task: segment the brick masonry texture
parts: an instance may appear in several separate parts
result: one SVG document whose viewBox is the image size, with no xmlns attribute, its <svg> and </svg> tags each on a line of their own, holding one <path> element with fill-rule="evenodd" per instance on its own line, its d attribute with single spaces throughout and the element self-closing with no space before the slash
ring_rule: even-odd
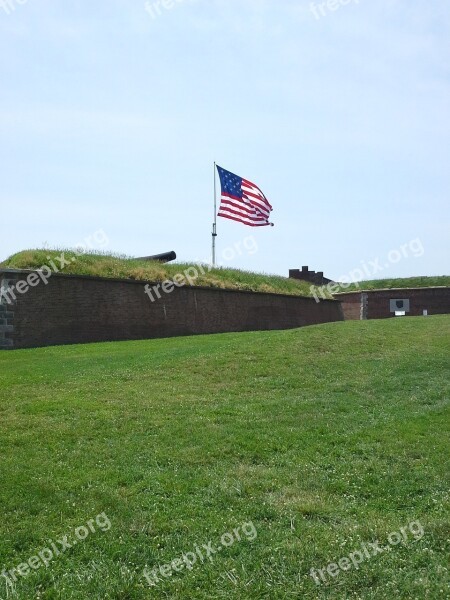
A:
<svg viewBox="0 0 450 600">
<path fill-rule="evenodd" d="M 397 289 L 385 290 L 372 290 L 361 292 L 340 293 L 335 296 L 342 304 L 342 308 L 345 320 L 361 319 L 361 314 L 365 314 L 367 319 L 375 319 L 390 318 L 395 316 L 390 310 L 390 299 L 410 299 L 410 309 L 409 316 L 418 316 L 423 314 L 423 310 L 427 310 L 429 315 L 442 314 L 450 314 L 450 287 L 434 287 L 432 288 Z"/>
<path fill-rule="evenodd" d="M 177 288 L 172 292 L 152 302 L 144 292 L 144 282 L 58 274 L 51 277 L 45 286 L 43 282 L 22 294 L 18 294 L 14 309 L 14 328 L 8 343 L 15 348 L 24 348 L 65 344 L 156 338 L 201 334 L 261 330 L 277 330 L 301 327 L 307 325 L 343 320 L 340 302 L 330 300 L 317 303 L 313 299 L 280 295 L 189 287 Z M 25 280 L 30 272 L 0 273 L 0 279 L 7 277 L 15 284 L 21 280 Z"/>
<path fill-rule="evenodd" d="M 0 349 L 12 349 L 13 347 L 14 326 L 15 306 L 15 302 L 12 298 L 9 304 L 5 297 L 0 296 Z M 3 274 L 0 271 L 0 290 L 7 288 L 15 283 L 15 279 Z"/>
</svg>

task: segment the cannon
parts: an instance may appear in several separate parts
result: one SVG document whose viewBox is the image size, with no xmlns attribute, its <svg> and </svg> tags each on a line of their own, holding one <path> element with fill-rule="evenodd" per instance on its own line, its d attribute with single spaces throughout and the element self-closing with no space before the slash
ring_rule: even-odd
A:
<svg viewBox="0 0 450 600">
<path fill-rule="evenodd" d="M 172 261 L 176 259 L 177 257 L 176 253 L 173 251 L 163 253 L 159 254 L 150 256 L 142 257 L 137 258 L 137 260 L 141 260 L 156 261 L 163 263 L 171 262 Z"/>
</svg>

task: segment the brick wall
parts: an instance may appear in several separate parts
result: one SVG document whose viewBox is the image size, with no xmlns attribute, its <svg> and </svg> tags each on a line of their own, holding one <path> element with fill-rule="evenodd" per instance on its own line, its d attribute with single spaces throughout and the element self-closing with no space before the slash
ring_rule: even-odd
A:
<svg viewBox="0 0 450 600">
<path fill-rule="evenodd" d="M 17 300 L 13 305 L 3 304 L 3 313 L 9 315 L 1 329 L 0 348 L 22 348 L 62 344 L 153 338 L 210 333 L 294 328 L 312 324 L 343 320 L 340 303 L 332 300 L 317 303 L 312 299 L 268 294 L 188 287 L 176 288 L 171 294 L 163 294 L 161 298 L 152 303 L 144 291 L 145 282 L 64 275 L 53 275 L 45 286 L 43 281 L 23 294 L 16 294 Z M 0 272 L 0 277 L 15 285 L 26 279 L 30 272 Z"/>
<path fill-rule="evenodd" d="M 359 320 L 361 317 L 361 293 L 356 293 L 352 294 L 345 294 L 344 298 L 338 297 L 341 301 L 343 314 L 345 320 Z"/>
<path fill-rule="evenodd" d="M 333 282 L 331 280 L 325 277 L 323 272 L 318 272 L 310 270 L 308 266 L 302 266 L 301 272 L 299 269 L 293 269 L 289 270 L 289 278 L 297 279 L 302 280 L 317 286 L 323 286 Z"/>
<path fill-rule="evenodd" d="M 7 303 L 6 298 L 0 297 L 0 349 L 7 349 L 13 347 L 13 340 L 14 320 L 16 304 L 13 298 L 10 298 L 11 301 Z M 0 289 L 7 289 L 11 285 L 15 283 L 14 277 L 10 277 L 7 273 L 2 273 L 0 270 Z"/>
<path fill-rule="evenodd" d="M 432 288 L 397 289 L 385 290 L 372 290 L 361 292 L 353 292 L 336 294 L 335 297 L 342 302 L 342 308 L 345 319 L 357 319 L 361 318 L 376 319 L 395 317 L 390 311 L 390 299 L 409 299 L 410 303 L 410 309 L 409 316 L 417 316 L 422 315 L 424 309 L 428 310 L 428 315 L 439 314 L 446 314 L 450 313 L 450 287 L 434 287 Z"/>
</svg>

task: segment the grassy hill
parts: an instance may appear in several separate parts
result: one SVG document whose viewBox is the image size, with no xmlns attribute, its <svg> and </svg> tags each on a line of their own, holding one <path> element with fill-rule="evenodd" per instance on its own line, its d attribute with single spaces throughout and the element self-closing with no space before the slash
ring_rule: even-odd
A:
<svg viewBox="0 0 450 600">
<path fill-rule="evenodd" d="M 48 264 L 63 252 L 66 259 L 71 262 L 61 271 L 68 274 L 75 274 L 117 278 L 128 278 L 138 280 L 161 282 L 172 278 L 178 274 L 183 274 L 185 270 L 196 267 L 199 276 L 195 278 L 195 285 L 201 286 L 285 294 L 299 296 L 311 296 L 311 291 L 309 283 L 274 275 L 261 274 L 226 268 L 215 268 L 209 271 L 205 268 L 204 274 L 192 263 L 180 263 L 162 264 L 158 262 L 139 260 L 123 256 L 106 254 L 94 254 L 88 253 L 80 255 L 71 250 L 41 250 L 37 249 L 20 252 L 11 256 L 0 264 L 0 268 L 35 269 Z M 59 267 L 59 262 L 54 263 Z"/>
<path fill-rule="evenodd" d="M 0 575 L 0 598 L 145 600 L 150 598 L 264 600 L 295 598 L 435 599 L 448 597 L 449 511 L 449 384 L 450 316 L 338 323 L 282 332 L 262 332 L 0 352 L 0 417 L 1 471 L 0 569 L 22 568 L 53 541 L 61 554 L 10 584 Z M 150 569 L 163 567 L 153 588 L 142 575 L 145 565 Z M 354 561 L 347 570 L 325 567 L 352 555 Z M 325 568 L 326 583 L 316 584 L 309 571 Z M 192 563 L 198 548 L 205 560 Z M 209 561 L 204 546 L 215 552 Z M 369 558 L 361 551 L 365 543 Z"/>
<path fill-rule="evenodd" d="M 194 267 L 199 275 L 195 277 L 195 285 L 200 286 L 284 294 L 311 297 L 315 289 L 309 283 L 285 277 L 226 268 L 216 268 L 209 270 L 205 265 L 205 273 L 202 273 L 198 266 L 192 263 L 177 263 L 163 264 L 152 261 L 144 261 L 121 255 L 101 253 L 92 253 L 80 254 L 71 249 L 61 250 L 32 249 L 17 253 L 0 263 L 0 268 L 29 269 L 36 269 L 54 262 L 58 268 L 60 263 L 54 259 L 64 252 L 64 256 L 70 264 L 64 266 L 63 273 L 159 282 L 170 279 Z M 361 290 L 440 286 L 450 286 L 450 276 L 437 276 L 433 277 L 418 277 L 364 281 L 340 288 L 341 292 Z M 325 286 L 319 296 L 332 297 Z"/>
<path fill-rule="evenodd" d="M 342 290 L 343 292 L 357 290 L 370 290 L 389 289 L 418 288 L 440 286 L 450 287 L 450 276 L 442 276 L 425 276 L 405 278 L 397 278 L 363 281 L 353 284 Z"/>
</svg>

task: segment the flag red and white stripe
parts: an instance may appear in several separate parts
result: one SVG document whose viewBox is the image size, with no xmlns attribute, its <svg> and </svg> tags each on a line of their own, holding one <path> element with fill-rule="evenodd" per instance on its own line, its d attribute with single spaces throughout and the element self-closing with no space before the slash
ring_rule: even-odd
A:
<svg viewBox="0 0 450 600">
<path fill-rule="evenodd" d="M 217 166 L 221 182 L 221 201 L 218 216 L 230 219 L 252 227 L 274 225 L 269 220 L 272 207 L 261 189 L 253 183 Z"/>
</svg>

